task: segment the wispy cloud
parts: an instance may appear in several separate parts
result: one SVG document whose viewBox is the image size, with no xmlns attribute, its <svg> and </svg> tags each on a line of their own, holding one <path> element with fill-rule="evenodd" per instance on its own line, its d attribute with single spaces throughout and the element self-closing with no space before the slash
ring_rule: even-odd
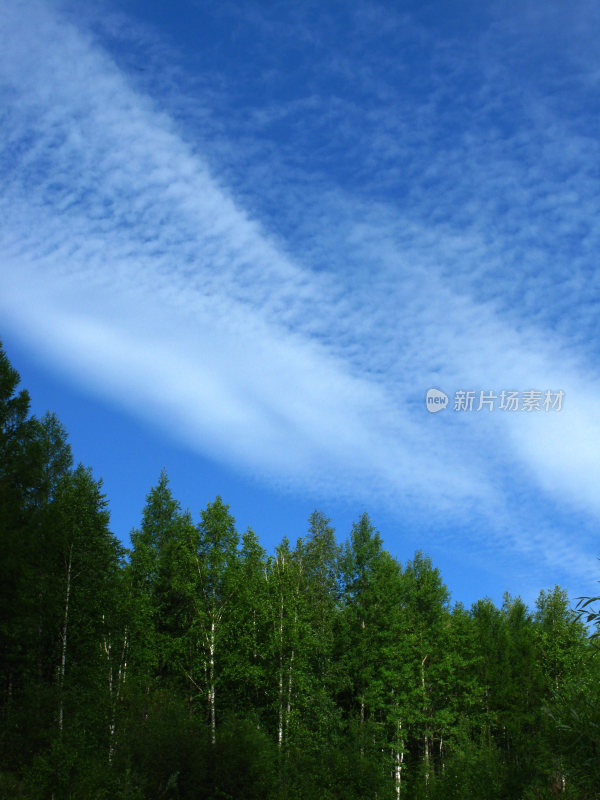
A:
<svg viewBox="0 0 600 800">
<path fill-rule="evenodd" d="M 353 11 L 347 49 L 326 45 L 298 11 L 292 27 L 312 49 L 315 65 L 298 96 L 234 103 L 225 80 L 199 86 L 147 32 L 126 33 L 117 14 L 95 35 L 95 20 L 75 24 L 52 4 L 0 2 L 4 21 L 0 42 L 3 197 L 0 201 L 1 306 L 5 320 L 62 369 L 138 414 L 144 414 L 193 447 L 265 479 L 337 496 L 378 497 L 408 520 L 426 512 L 446 530 L 470 537 L 474 547 L 505 548 L 574 581 L 592 575 L 591 531 L 598 515 L 600 386 L 597 365 L 597 275 L 593 260 L 600 236 L 593 142 L 587 118 L 570 124 L 529 85 L 519 86 L 493 54 L 507 38 L 519 54 L 521 43 L 510 26 L 491 19 L 464 59 L 447 41 L 437 45 L 424 23 L 365 4 Z M 564 412 L 538 415 L 425 413 L 423 392 L 433 384 L 446 390 L 561 389 L 567 393 Z M 422 84 L 389 55 L 380 65 L 362 42 L 377 35 L 420 44 Z M 162 76 L 149 61 L 152 80 L 134 74 L 111 49 L 109 34 L 116 40 L 127 35 L 156 60 L 172 61 Z M 287 23 L 257 15 L 249 22 L 273 39 Z M 571 512 L 581 515 L 580 540 L 559 530 Z M 260 68 L 275 87 L 279 80 L 276 54 Z M 359 77 L 360 92 L 343 92 L 344 81 Z M 329 97 L 323 88 L 335 78 L 336 89 Z"/>
</svg>

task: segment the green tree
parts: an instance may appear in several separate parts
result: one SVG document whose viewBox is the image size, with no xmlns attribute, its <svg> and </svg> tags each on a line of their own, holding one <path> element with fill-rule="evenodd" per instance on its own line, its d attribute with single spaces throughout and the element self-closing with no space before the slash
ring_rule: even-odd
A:
<svg viewBox="0 0 600 800">
<path fill-rule="evenodd" d="M 452 718 L 450 703 L 451 670 L 452 666 L 449 656 L 449 636 L 451 621 L 449 609 L 449 593 L 442 581 L 438 568 L 434 568 L 429 557 L 417 552 L 412 561 L 408 562 L 403 573 L 402 590 L 403 620 L 409 651 L 406 658 L 410 667 L 409 677 L 403 694 L 407 721 L 410 727 L 410 748 L 415 772 L 422 772 L 424 791 L 428 792 L 430 782 L 435 774 L 436 761 L 441 768 L 443 763 L 444 743 Z"/>
<path fill-rule="evenodd" d="M 204 663 L 206 679 L 209 721 L 211 734 L 211 743 L 216 744 L 217 692 L 218 685 L 223 679 L 219 670 L 219 657 L 221 649 L 226 640 L 228 616 L 231 610 L 232 601 L 238 586 L 239 564 L 238 546 L 239 537 L 235 527 L 235 521 L 229 512 L 229 506 L 223 503 L 220 496 L 201 513 L 201 520 L 198 527 L 199 537 L 199 545 L 197 565 L 199 584 L 202 599 L 198 617 L 204 654 Z"/>
<path fill-rule="evenodd" d="M 575 611 L 571 610 L 566 592 L 556 585 L 552 591 L 541 591 L 537 600 L 534 620 L 537 653 L 535 657 L 541 673 L 542 712 L 537 721 L 536 751 L 537 781 L 541 787 L 551 786 L 566 788 L 567 783 L 571 786 L 573 771 L 573 762 L 572 754 L 565 745 L 565 725 L 569 726 L 568 715 L 565 720 L 565 705 L 570 704 L 571 712 L 581 705 L 581 689 L 597 671 L 589 661 L 589 644 L 584 626 Z M 562 737 L 556 737 L 556 714 L 561 718 Z"/>
<path fill-rule="evenodd" d="M 342 557 L 342 604 L 339 629 L 338 652 L 343 672 L 342 691 L 338 697 L 346 716 L 349 734 L 355 729 L 359 748 L 359 762 L 368 762 L 385 786 L 393 780 L 400 786 L 404 759 L 404 719 L 399 703 L 402 669 L 399 657 L 405 643 L 401 636 L 401 566 L 383 549 L 381 539 L 367 515 L 363 514 L 354 526 Z"/>
<path fill-rule="evenodd" d="M 296 558 L 301 562 L 299 601 L 303 635 L 302 650 L 298 663 L 303 672 L 302 684 L 303 690 L 298 697 L 298 704 L 306 734 L 302 745 L 305 750 L 311 746 L 317 756 L 323 752 L 329 742 L 339 736 L 340 719 L 336 709 L 334 699 L 341 676 L 339 665 L 335 659 L 335 629 L 339 606 L 340 584 L 340 550 L 328 518 L 318 510 L 310 514 L 307 535 L 298 542 Z"/>
<path fill-rule="evenodd" d="M 132 617 L 130 634 L 133 666 L 139 678 L 145 685 L 146 692 L 154 682 L 170 670 L 169 647 L 164 635 L 162 616 L 164 597 L 164 577 L 166 553 L 168 547 L 175 539 L 180 516 L 180 508 L 169 487 L 167 474 L 163 468 L 157 485 L 148 493 L 143 511 L 141 527 L 131 532 L 132 549 L 128 569 L 128 578 L 131 588 L 131 605 Z"/>
<path fill-rule="evenodd" d="M 0 585 L 0 627 L 2 690 L 1 698 L 5 728 L 17 729 L 20 724 L 14 716 L 16 699 L 30 684 L 35 675 L 35 665 L 38 648 L 33 633 L 37 627 L 36 567 L 39 562 L 36 555 L 35 496 L 42 481 L 43 457 L 40 423 L 29 415 L 29 396 L 26 390 L 17 391 L 20 379 L 4 352 L 0 347 L 0 542 L 0 565 L 2 572 L 2 581 Z"/>
<path fill-rule="evenodd" d="M 271 624 L 270 669 L 271 701 L 272 715 L 275 720 L 276 739 L 279 750 L 283 749 L 287 742 L 293 706 L 292 702 L 299 654 L 300 638 L 300 587 L 302 564 L 290 547 L 289 542 L 285 536 L 281 543 L 276 549 L 275 557 L 269 559 L 267 575 L 268 579 L 269 617 Z"/>
<path fill-rule="evenodd" d="M 264 724 L 264 719 L 268 712 L 268 695 L 269 691 L 268 658 L 270 628 L 267 572 L 268 564 L 266 552 L 260 545 L 255 533 L 249 529 L 243 534 L 235 596 L 235 601 L 229 609 L 228 626 L 231 636 L 222 657 L 227 684 L 223 689 L 230 708 L 243 709 L 246 714 L 253 715 Z"/>
</svg>

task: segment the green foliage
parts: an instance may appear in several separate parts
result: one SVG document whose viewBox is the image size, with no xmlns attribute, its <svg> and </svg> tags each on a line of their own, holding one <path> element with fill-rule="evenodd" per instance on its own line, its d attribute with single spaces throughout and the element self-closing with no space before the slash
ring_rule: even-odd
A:
<svg viewBox="0 0 600 800">
<path fill-rule="evenodd" d="M 203 722 L 189 715 L 184 705 L 173 703 L 170 698 L 162 696 L 147 711 L 146 717 L 128 731 L 126 751 L 119 756 L 123 762 L 129 764 L 145 797 L 160 798 L 177 798 L 181 800 L 211 800 L 218 797 L 246 798 L 250 800 L 273 796 L 277 779 L 275 746 L 271 739 L 258 728 L 254 720 L 228 716 L 220 727 L 218 741 L 213 745 L 210 738 L 210 731 Z"/>
<path fill-rule="evenodd" d="M 470 729 L 464 721 L 454 732 L 452 752 L 443 767 L 431 783 L 428 794 L 430 800 L 462 800 L 470 796 L 481 800 L 498 800 L 506 796 L 505 791 L 507 769 L 500 750 L 493 740 L 489 740 L 475 730 Z"/>
</svg>

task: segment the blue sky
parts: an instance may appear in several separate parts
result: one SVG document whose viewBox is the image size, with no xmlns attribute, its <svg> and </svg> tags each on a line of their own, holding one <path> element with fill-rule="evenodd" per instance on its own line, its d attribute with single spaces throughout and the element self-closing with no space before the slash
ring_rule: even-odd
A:
<svg viewBox="0 0 600 800">
<path fill-rule="evenodd" d="M 574 596 L 596 591 L 600 501 L 599 244 L 600 11 L 592 2 L 399 3 L 80 3 L 0 0 L 0 337 L 31 395 L 35 412 L 54 409 L 70 432 L 75 455 L 104 479 L 115 532 L 124 539 L 138 522 L 145 495 L 165 465 L 177 498 L 195 514 L 219 492 L 243 528 L 251 524 L 267 547 L 304 533 L 308 514 L 317 506 L 331 517 L 341 539 L 363 510 L 369 511 L 389 550 L 403 562 L 421 547 L 440 568 L 454 598 L 468 603 L 487 594 L 498 603 L 505 589 L 532 602 L 539 589 L 561 584 Z M 564 391 L 562 411 L 453 411 L 455 392 L 531 391 Z M 447 392 L 451 403 L 442 413 L 428 414 L 424 395 L 431 386 Z"/>
</svg>

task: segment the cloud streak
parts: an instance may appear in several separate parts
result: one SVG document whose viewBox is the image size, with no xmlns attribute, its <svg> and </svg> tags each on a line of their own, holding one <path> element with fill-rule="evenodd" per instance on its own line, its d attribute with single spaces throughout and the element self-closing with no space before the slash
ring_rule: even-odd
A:
<svg viewBox="0 0 600 800">
<path fill-rule="evenodd" d="M 435 144 L 447 82 L 434 78 L 426 103 L 415 102 L 416 124 L 393 109 L 394 89 L 382 80 L 379 90 L 387 99 L 366 110 L 366 133 L 353 123 L 365 111 L 342 96 L 329 106 L 329 126 L 346 121 L 341 130 L 365 183 L 325 176 L 317 159 L 303 169 L 260 132 L 278 119 L 326 110 L 319 91 L 307 98 L 256 109 L 237 157 L 247 159 L 247 174 L 228 183 L 226 158 L 220 173 L 208 165 L 231 147 L 225 133 L 205 148 L 190 144 L 189 122 L 159 108 L 159 98 L 141 91 L 87 27 L 72 24 L 55 6 L 28 2 L 0 5 L 5 20 L 0 46 L 4 193 L 0 202 L 1 306 L 5 320 L 72 378 L 160 425 L 192 447 L 267 481 L 330 495 L 382 500 L 409 521 L 425 513 L 482 546 L 474 523 L 485 519 L 487 546 L 519 553 L 575 580 L 592 575 L 591 530 L 600 510 L 596 489 L 600 476 L 599 384 L 594 348 L 583 344 L 572 319 L 550 329 L 572 311 L 589 333 L 595 328 L 596 286 L 589 307 L 581 299 L 595 281 L 589 256 L 598 237 L 594 179 L 587 161 L 592 144 L 584 134 L 547 125 L 549 109 L 533 111 L 522 130 L 504 137 L 487 126 L 478 138 L 472 133 L 495 113 L 489 80 L 476 90 L 484 102 L 466 130 Z M 567 401 L 561 414 L 425 414 L 423 397 L 431 384 L 447 390 L 564 389 Z M 579 543 L 561 533 L 556 521 L 572 507 L 588 521 Z M 427 168 L 418 179 L 388 170 L 394 160 L 407 166 L 413 156 Z M 301 220 L 290 236 L 276 226 L 270 205 Z M 547 176 L 566 144 L 567 181 Z M 407 197 L 397 202 L 388 193 L 392 181 L 408 181 Z M 377 7 L 364 5 L 361 23 L 379 27 Z M 435 58 L 465 69 L 450 50 L 438 49 Z M 373 63 L 362 59 L 364 86 L 373 84 Z M 536 163 L 535 135 L 545 129 L 542 160 Z M 557 290 L 543 267 L 549 260 L 562 284 Z M 585 227 L 584 246 L 575 248 L 568 238 Z M 339 75 L 349 68 L 346 56 L 329 65 Z M 495 26 L 487 34 L 493 45 L 507 34 Z M 390 21 L 390 32 L 408 21 Z M 315 146 L 309 130 L 303 147 Z M 468 163 L 477 185 L 464 172 Z"/>
</svg>

